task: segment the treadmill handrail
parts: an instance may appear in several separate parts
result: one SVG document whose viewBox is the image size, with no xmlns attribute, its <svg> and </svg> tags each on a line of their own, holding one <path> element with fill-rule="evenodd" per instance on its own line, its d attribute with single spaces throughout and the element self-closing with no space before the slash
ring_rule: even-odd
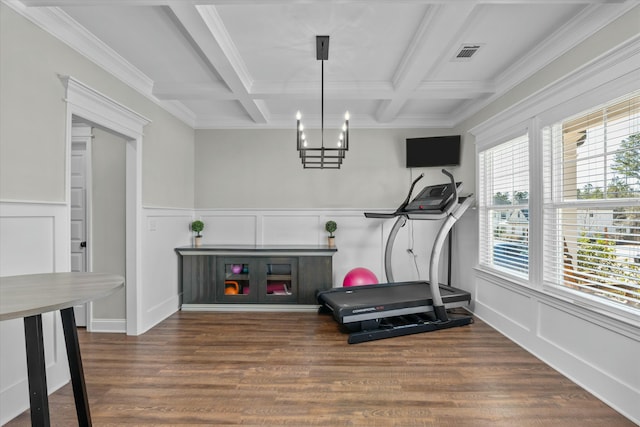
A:
<svg viewBox="0 0 640 427">
<path fill-rule="evenodd" d="M 424 173 L 421 173 L 412 183 L 406 198 L 396 211 L 396 213 L 403 212 L 404 212 L 407 205 L 409 204 L 413 190 L 418 181 L 424 177 Z"/>
<path fill-rule="evenodd" d="M 445 211 L 447 215 L 457 206 L 458 202 L 458 189 L 455 180 L 454 176 L 450 172 L 443 168 L 441 172 L 450 178 L 451 184 L 453 191 L 453 197 L 450 204 L 443 209 L 443 211 Z"/>
</svg>

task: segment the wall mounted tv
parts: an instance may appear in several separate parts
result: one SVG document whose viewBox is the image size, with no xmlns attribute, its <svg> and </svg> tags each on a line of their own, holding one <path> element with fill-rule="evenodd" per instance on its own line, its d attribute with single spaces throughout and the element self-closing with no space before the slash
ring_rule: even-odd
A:
<svg viewBox="0 0 640 427">
<path fill-rule="evenodd" d="M 428 137 L 416 138 L 406 138 L 406 168 L 421 167 L 456 166 L 460 165 L 460 151 L 461 135 L 453 135 L 451 136 Z"/>
</svg>

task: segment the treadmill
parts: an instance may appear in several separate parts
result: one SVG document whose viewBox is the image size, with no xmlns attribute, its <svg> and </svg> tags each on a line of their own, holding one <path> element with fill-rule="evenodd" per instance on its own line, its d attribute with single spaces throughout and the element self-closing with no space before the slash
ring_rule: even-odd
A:
<svg viewBox="0 0 640 427">
<path fill-rule="evenodd" d="M 334 319 L 349 332 L 348 342 L 352 344 L 393 337 L 438 330 L 471 324 L 473 320 L 472 316 L 450 314 L 447 310 L 468 305 L 471 300 L 470 294 L 466 291 L 439 283 L 438 269 L 442 247 L 452 227 L 475 201 L 473 195 L 459 196 L 463 183 L 456 182 L 452 174 L 443 169 L 442 173 L 449 177 L 450 183 L 427 186 L 411 201 L 411 196 L 416 183 L 425 175 L 422 174 L 412 182 L 408 195 L 398 209 L 392 213 L 365 213 L 366 218 L 388 219 L 397 218 L 389 235 L 385 250 L 385 270 L 388 283 L 360 286 L 336 288 L 317 292 L 317 299 L 320 306 L 320 312 L 333 314 Z M 391 254 L 396 236 L 400 228 L 404 226 L 407 220 L 441 220 L 442 223 L 434 242 L 430 260 L 429 281 L 394 282 L 391 263 Z"/>
</svg>

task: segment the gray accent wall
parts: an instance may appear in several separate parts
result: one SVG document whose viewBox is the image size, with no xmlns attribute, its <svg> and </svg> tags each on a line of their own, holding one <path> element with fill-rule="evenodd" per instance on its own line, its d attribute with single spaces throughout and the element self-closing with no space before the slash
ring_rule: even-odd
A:
<svg viewBox="0 0 640 427">
<path fill-rule="evenodd" d="M 295 145 L 295 124 L 292 119 L 293 128 L 285 130 L 196 130 L 195 137 L 195 208 L 265 208 L 269 209 L 312 208 L 396 208 L 406 196 L 412 179 L 424 171 L 425 177 L 416 188 L 416 192 L 429 183 L 447 182 L 447 178 L 440 172 L 440 168 L 410 169 L 405 168 L 405 138 L 450 135 L 454 133 L 451 129 L 355 129 L 350 132 L 350 148 L 340 170 L 303 170 Z M 475 148 L 463 140 L 462 166 L 449 168 L 459 180 L 464 181 L 467 192 L 473 192 L 475 185 Z M 325 141 L 331 134 L 331 130 L 325 130 Z"/>
<path fill-rule="evenodd" d="M 65 120 L 66 114 L 65 89 L 58 75 L 69 75 L 151 120 L 145 128 L 142 171 L 143 181 L 142 202 L 146 205 L 168 207 L 192 208 L 194 197 L 193 173 L 194 151 L 193 147 L 194 131 L 190 126 L 179 120 L 148 98 L 128 86 L 5 5 L 0 3 L 0 94 L 0 110 L 2 114 L 0 130 L 0 200 L 65 202 L 65 167 L 66 161 Z"/>
<path fill-rule="evenodd" d="M 92 216 L 91 220 L 92 234 L 91 248 L 93 271 L 126 276 L 126 254 L 125 181 L 126 173 L 125 162 L 126 158 L 125 151 L 126 141 L 118 136 L 94 127 L 93 132 L 94 138 L 92 144 Z M 125 300 L 125 290 L 124 288 L 106 297 L 93 302 L 93 316 L 98 319 L 126 319 Z"/>
</svg>

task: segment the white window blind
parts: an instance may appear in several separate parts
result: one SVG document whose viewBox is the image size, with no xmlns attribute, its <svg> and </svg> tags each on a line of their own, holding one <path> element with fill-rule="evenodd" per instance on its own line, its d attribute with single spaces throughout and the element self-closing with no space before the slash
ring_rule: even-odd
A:
<svg viewBox="0 0 640 427">
<path fill-rule="evenodd" d="M 640 92 L 582 113 L 543 129 L 544 155 L 544 278 L 547 283 L 576 290 L 594 297 L 640 309 Z"/>
<path fill-rule="evenodd" d="M 528 137 L 525 135 L 480 152 L 479 159 L 479 194 L 480 237 L 479 260 L 480 265 L 505 271 L 528 278 L 529 262 L 529 162 Z"/>
</svg>

